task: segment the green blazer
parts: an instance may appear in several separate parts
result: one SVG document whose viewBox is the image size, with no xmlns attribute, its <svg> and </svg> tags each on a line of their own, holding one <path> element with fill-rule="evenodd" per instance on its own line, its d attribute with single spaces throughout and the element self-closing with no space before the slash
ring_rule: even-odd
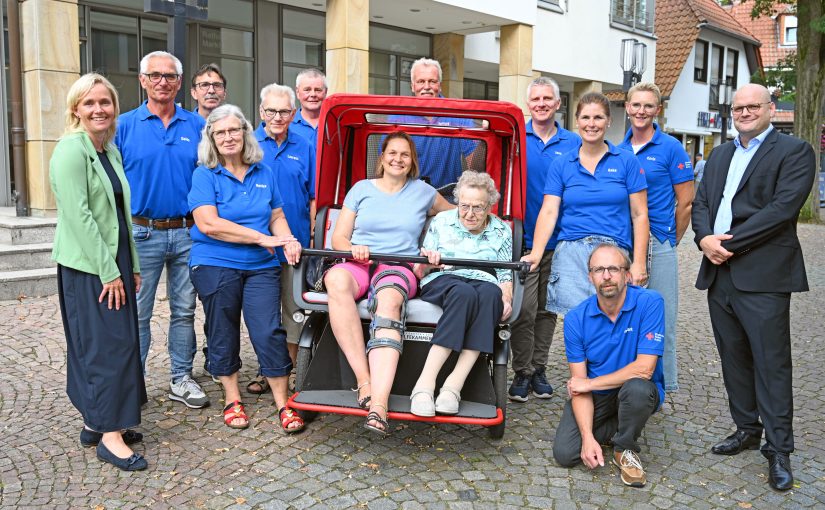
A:
<svg viewBox="0 0 825 510">
<path fill-rule="evenodd" d="M 103 284 L 122 276 L 116 263 L 118 244 L 118 222 L 115 198 L 111 182 L 86 131 L 64 135 L 56 146 L 50 161 L 50 184 L 56 198 L 58 218 L 52 254 L 52 258 L 61 265 L 99 276 Z M 139 273 L 139 262 L 131 230 L 130 189 L 123 170 L 121 154 L 111 142 L 106 148 L 106 154 L 123 186 L 124 214 L 129 230 L 130 247 L 134 273 Z"/>
</svg>

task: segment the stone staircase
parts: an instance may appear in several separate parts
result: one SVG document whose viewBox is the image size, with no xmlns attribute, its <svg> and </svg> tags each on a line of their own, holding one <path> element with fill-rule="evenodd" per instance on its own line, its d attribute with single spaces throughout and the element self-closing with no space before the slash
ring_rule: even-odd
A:
<svg viewBox="0 0 825 510">
<path fill-rule="evenodd" d="M 51 251 L 57 218 L 16 217 L 13 207 L 0 207 L 0 300 L 6 300 L 55 294 L 57 290 L 55 263 L 51 259 Z"/>
</svg>

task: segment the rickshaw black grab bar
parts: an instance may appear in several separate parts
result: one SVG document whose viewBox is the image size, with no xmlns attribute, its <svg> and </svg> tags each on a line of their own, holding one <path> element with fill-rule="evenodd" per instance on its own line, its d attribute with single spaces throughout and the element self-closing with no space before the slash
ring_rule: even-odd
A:
<svg viewBox="0 0 825 510">
<path fill-rule="evenodd" d="M 516 262 L 495 261 L 453 258 L 442 258 L 441 263 L 445 265 L 474 268 L 505 269 L 512 270 L 518 272 L 519 280 L 523 283 L 530 270 L 529 263 L 520 261 Z M 375 253 L 370 252 L 370 260 L 389 262 L 403 262 L 412 264 L 417 263 L 429 263 L 428 259 L 423 256 L 414 256 L 394 255 Z M 350 251 L 327 250 L 304 248 L 301 253 L 302 256 L 322 256 L 335 258 L 352 259 L 353 257 Z"/>
</svg>

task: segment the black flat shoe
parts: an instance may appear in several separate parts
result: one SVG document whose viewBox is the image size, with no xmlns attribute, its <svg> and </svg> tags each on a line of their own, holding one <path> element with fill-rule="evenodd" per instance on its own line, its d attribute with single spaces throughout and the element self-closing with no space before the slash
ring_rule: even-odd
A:
<svg viewBox="0 0 825 510">
<path fill-rule="evenodd" d="M 769 460 L 769 483 L 771 487 L 777 490 L 784 491 L 793 488 L 794 480 L 790 465 L 790 459 L 788 454 L 773 452 L 767 452 L 763 450 L 762 455 Z"/>
<path fill-rule="evenodd" d="M 714 445 L 711 449 L 712 453 L 722 455 L 735 455 L 745 450 L 755 450 L 759 448 L 761 436 L 753 435 L 741 430 L 737 431 L 720 442 Z"/>
<path fill-rule="evenodd" d="M 85 447 L 97 446 L 100 442 L 103 434 L 102 433 L 90 430 L 84 427 L 81 431 L 80 436 L 80 444 Z M 128 445 L 140 442 L 143 440 L 143 434 L 127 428 L 122 434 L 123 441 Z"/>
<path fill-rule="evenodd" d="M 122 458 L 118 457 L 106 448 L 104 444 L 101 441 L 96 448 L 96 452 L 97 458 L 104 462 L 109 463 L 122 470 L 127 471 L 137 471 L 146 469 L 148 467 L 148 463 L 143 456 L 137 453 L 133 453 L 129 458 Z"/>
</svg>

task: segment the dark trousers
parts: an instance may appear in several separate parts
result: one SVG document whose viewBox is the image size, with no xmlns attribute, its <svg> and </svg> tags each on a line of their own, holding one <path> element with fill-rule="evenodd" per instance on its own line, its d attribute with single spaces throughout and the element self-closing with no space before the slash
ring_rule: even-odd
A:
<svg viewBox="0 0 825 510">
<path fill-rule="evenodd" d="M 431 340 L 432 344 L 442 346 L 457 352 L 467 349 L 488 353 L 492 353 L 494 333 L 503 313 L 502 292 L 498 285 L 485 281 L 465 278 L 460 276 L 445 274 L 424 285 L 421 291 L 421 299 L 441 307 L 443 311 Z"/>
<path fill-rule="evenodd" d="M 722 370 L 732 418 L 738 429 L 760 436 L 764 427 L 766 442 L 763 450 L 791 453 L 794 449 L 792 425 L 793 411 L 792 369 L 789 319 L 790 293 L 760 293 L 739 291 L 733 285 L 728 266 L 722 264 L 708 293 L 709 311 L 714 334 L 722 365 Z"/>
<path fill-rule="evenodd" d="M 213 266 L 200 265 L 190 268 L 190 277 L 204 308 L 205 321 L 208 325 L 209 366 L 211 374 L 217 376 L 229 376 L 240 370 L 240 323 L 242 311 L 252 345 L 258 359 L 262 375 L 269 377 L 287 376 L 293 368 L 286 344 L 286 336 L 280 321 L 280 267 L 255 270 L 244 270 Z"/>
<path fill-rule="evenodd" d="M 617 452 L 629 449 L 638 453 L 640 449 L 637 442 L 647 421 L 657 407 L 659 400 L 659 391 L 654 383 L 645 379 L 635 378 L 627 381 L 615 392 L 608 394 L 592 394 L 594 408 L 593 425 L 593 433 L 596 440 L 603 445 L 612 441 Z M 553 454 L 557 463 L 565 467 L 571 467 L 581 462 L 582 439 L 572 407 L 572 401 L 568 400 L 559 423 L 553 445 Z"/>
<path fill-rule="evenodd" d="M 557 321 L 557 315 L 546 310 L 547 286 L 550 274 L 553 254 L 553 250 L 548 250 L 542 256 L 537 271 L 529 273 L 524 283 L 523 298 L 519 317 L 512 327 L 512 334 L 510 342 L 512 357 L 512 367 L 514 372 L 530 375 L 537 369 L 546 366 Z"/>
</svg>

